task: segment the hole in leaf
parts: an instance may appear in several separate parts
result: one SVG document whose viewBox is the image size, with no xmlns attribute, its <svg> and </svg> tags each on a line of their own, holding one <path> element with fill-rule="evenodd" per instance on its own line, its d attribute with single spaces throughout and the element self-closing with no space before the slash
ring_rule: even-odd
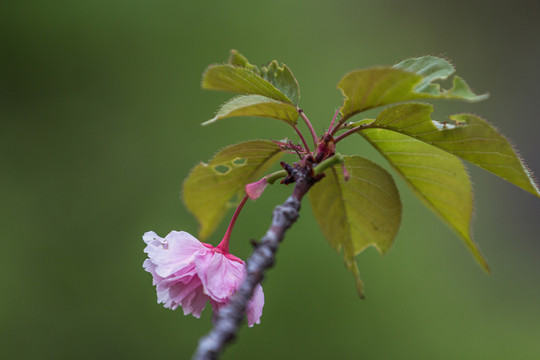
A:
<svg viewBox="0 0 540 360">
<path fill-rule="evenodd" d="M 246 158 L 235 158 L 233 161 L 233 165 L 241 166 L 246 164 Z"/>
<path fill-rule="evenodd" d="M 230 167 L 226 165 L 221 164 L 221 165 L 214 166 L 214 169 L 218 174 L 223 175 L 230 171 Z"/>
<path fill-rule="evenodd" d="M 432 121 L 432 122 L 438 130 L 444 130 L 453 129 L 457 127 L 455 126 L 460 124 L 459 123 L 455 125 L 447 121 Z"/>
</svg>

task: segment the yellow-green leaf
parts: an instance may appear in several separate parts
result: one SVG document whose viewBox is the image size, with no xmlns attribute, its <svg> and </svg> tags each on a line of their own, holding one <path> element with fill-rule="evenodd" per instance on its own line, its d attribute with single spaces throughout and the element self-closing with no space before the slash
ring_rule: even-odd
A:
<svg viewBox="0 0 540 360">
<path fill-rule="evenodd" d="M 470 229 L 473 212 L 473 194 L 470 180 L 463 164 L 456 156 L 409 136 L 385 129 L 367 129 L 359 133 L 385 156 L 394 169 L 400 174 L 415 193 L 429 208 L 439 216 L 452 228 L 457 232 L 480 265 L 489 273 L 489 268 L 477 245 L 473 242 Z"/>
<path fill-rule="evenodd" d="M 406 59 L 393 66 L 395 68 L 404 70 L 408 72 L 414 73 L 422 76 L 422 81 L 414 87 L 416 92 L 427 92 L 437 94 L 434 86 L 433 81 L 446 79 L 455 72 L 455 69 L 450 62 L 442 58 L 433 56 L 423 56 L 421 57 L 415 57 Z M 440 93 L 440 87 L 438 89 Z"/>
<path fill-rule="evenodd" d="M 421 99 L 439 98 L 444 99 L 457 99 L 467 101 L 479 101 L 485 99 L 487 95 L 475 95 L 462 78 L 454 77 L 454 86 L 448 90 L 441 89 L 440 85 L 433 81 L 443 80 L 454 73 L 455 69 L 449 62 L 444 59 L 432 56 L 424 56 L 424 57 L 408 59 L 392 67 L 379 67 L 354 71 L 345 75 L 338 84 L 345 98 L 341 113 L 344 118 L 348 118 L 360 112 L 373 108 L 393 103 Z"/>
<path fill-rule="evenodd" d="M 259 68 L 261 76 L 272 84 L 289 98 L 294 104 L 298 104 L 300 93 L 299 85 L 296 79 L 287 65 L 283 64 L 279 65 L 277 61 L 275 60 L 266 66 L 262 66 Z"/>
<path fill-rule="evenodd" d="M 225 118 L 240 116 L 257 116 L 278 119 L 290 124 L 294 124 L 297 122 L 298 114 L 297 109 L 291 104 L 274 100 L 270 98 L 258 95 L 241 95 L 226 102 L 218 111 L 215 117 L 203 123 L 204 126 Z"/>
<path fill-rule="evenodd" d="M 486 121 L 474 115 L 468 114 L 459 114 L 450 116 L 450 121 L 440 122 L 431 120 L 432 106 L 427 104 L 411 103 L 394 106 L 382 111 L 370 126 L 395 131 L 425 142 L 453 154 L 474 164 L 496 175 L 533 194 L 540 197 L 540 191 L 533 176 L 508 140 Z"/>
<path fill-rule="evenodd" d="M 231 50 L 231 53 L 228 64 L 218 65 L 212 65 L 208 67 L 203 75 L 202 87 L 206 89 L 221 90 L 253 95 L 260 95 L 289 104 L 294 105 L 298 103 L 300 92 L 298 83 L 291 71 L 285 64 L 280 64 L 275 60 L 271 62 L 266 66 L 258 67 L 250 63 L 247 58 L 235 50 Z"/>
<path fill-rule="evenodd" d="M 230 53 L 229 62 L 227 62 L 231 65 L 247 68 L 260 75 L 260 71 L 258 67 L 257 66 L 250 63 L 247 58 L 236 50 L 232 49 Z"/>
<path fill-rule="evenodd" d="M 360 279 L 354 257 L 369 246 L 374 246 L 382 253 L 386 253 L 391 247 L 399 228 L 402 210 L 398 191 L 390 174 L 380 166 L 364 158 L 357 156 L 344 156 L 344 164 L 350 175 L 349 181 L 345 181 L 341 166 L 337 164 L 324 172 L 326 176 L 310 190 L 309 197 L 315 217 L 323 233 L 330 243 L 339 253 L 342 249 L 346 265 L 355 277 L 358 291 L 362 295 L 362 283 Z"/>
<path fill-rule="evenodd" d="M 200 241 L 209 237 L 218 225 L 227 211 L 238 203 L 239 197 L 243 195 L 245 185 L 263 176 L 265 171 L 281 157 L 282 153 L 277 145 L 270 141 L 259 140 L 245 142 L 227 147 L 216 154 L 208 164 L 200 163 L 191 171 L 183 186 L 183 197 L 185 205 L 196 217 L 200 225 L 199 234 Z"/>
<path fill-rule="evenodd" d="M 295 104 L 297 104 L 300 96 L 299 84 L 287 65 L 283 64 L 280 65 L 276 60 L 274 60 L 265 66 L 258 67 L 250 63 L 247 58 L 236 50 L 231 50 L 231 54 L 229 60 L 229 64 L 249 69 L 273 85 L 290 99 Z"/>
<path fill-rule="evenodd" d="M 222 65 L 210 65 L 203 74 L 202 87 L 205 89 L 220 90 L 246 94 L 261 95 L 275 100 L 295 105 L 290 99 L 273 85 L 249 69 L 242 67 L 226 64 Z"/>
</svg>

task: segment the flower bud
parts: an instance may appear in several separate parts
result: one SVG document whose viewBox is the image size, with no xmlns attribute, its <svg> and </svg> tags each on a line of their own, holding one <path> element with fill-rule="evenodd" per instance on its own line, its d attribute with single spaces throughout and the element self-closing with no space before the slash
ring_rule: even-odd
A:
<svg viewBox="0 0 540 360">
<path fill-rule="evenodd" d="M 245 186 L 245 190 L 247 195 L 251 200 L 255 200 L 261 196 L 268 184 L 268 183 L 265 177 L 262 178 L 262 179 L 256 182 L 248 184 Z"/>
</svg>

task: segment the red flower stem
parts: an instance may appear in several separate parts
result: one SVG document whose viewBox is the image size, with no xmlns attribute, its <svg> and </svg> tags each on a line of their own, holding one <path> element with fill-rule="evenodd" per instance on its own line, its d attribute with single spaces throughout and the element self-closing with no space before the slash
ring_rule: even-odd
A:
<svg viewBox="0 0 540 360">
<path fill-rule="evenodd" d="M 217 247 L 225 253 L 229 253 L 229 243 L 230 237 L 236 221 L 240 213 L 248 198 L 246 194 L 237 208 L 234 214 L 223 238 L 219 245 Z"/>
<path fill-rule="evenodd" d="M 296 125 L 292 124 L 292 126 L 299 136 L 305 148 L 306 153 L 311 153 L 311 152 L 307 143 L 305 139 L 300 131 Z"/>
<path fill-rule="evenodd" d="M 316 133 L 311 123 L 307 117 L 302 109 L 298 108 L 297 109 L 297 110 L 301 118 L 303 119 L 311 133 L 315 145 L 317 148 L 318 142 L 318 138 Z"/>
</svg>

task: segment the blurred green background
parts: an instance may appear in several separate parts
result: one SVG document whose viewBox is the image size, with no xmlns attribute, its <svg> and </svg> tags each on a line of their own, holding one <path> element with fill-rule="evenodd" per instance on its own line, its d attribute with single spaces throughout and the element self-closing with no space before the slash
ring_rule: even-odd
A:
<svg viewBox="0 0 540 360">
<path fill-rule="evenodd" d="M 341 76 L 352 69 L 394 63 L 411 56 L 429 54 L 448 56 L 476 92 L 491 92 L 490 99 L 480 104 L 441 102 L 435 116 L 470 111 L 488 119 L 516 143 L 533 171 L 540 175 L 539 115 L 540 5 L 538 1 L 295 1 L 95 1 L 2 2 L 0 6 L 1 47 L 0 56 L 0 185 L 2 242 L 0 268 L 0 359 L 189 359 L 200 337 L 212 326 L 209 308 L 200 320 L 158 306 L 150 275 L 143 271 L 143 232 L 153 230 L 162 236 L 174 229 L 197 233 L 197 223 L 180 202 L 181 183 L 191 168 L 228 144 L 254 138 L 296 137 L 284 123 L 261 119 L 232 119 L 204 128 L 200 126 L 230 95 L 200 90 L 201 73 L 208 64 L 227 60 L 229 49 L 238 49 L 257 65 L 276 58 L 290 66 L 301 84 L 301 106 L 321 131 L 342 101 L 336 85 Z M 341 259 L 321 237 L 306 200 L 299 222 L 291 229 L 279 251 L 277 263 L 263 284 L 267 300 L 261 325 L 242 329 L 238 341 L 226 351 L 223 359 L 540 359 L 540 199 L 469 165 L 476 192 L 475 237 L 489 261 L 494 274 L 486 276 L 451 230 L 430 213 L 399 180 L 405 215 L 395 246 L 385 258 L 370 249 L 359 257 L 359 267 L 366 286 L 366 301 L 358 300 L 352 279 Z M 249 238 L 260 238 L 269 224 L 271 209 L 284 200 L 292 188 L 274 186 L 256 203 L 249 203 L 235 230 L 230 250 L 245 258 L 250 252 Z M 343 153 L 363 154 L 384 163 L 359 139 L 343 143 Z M 216 244 L 227 224 L 222 225 L 212 241 Z"/>
</svg>

